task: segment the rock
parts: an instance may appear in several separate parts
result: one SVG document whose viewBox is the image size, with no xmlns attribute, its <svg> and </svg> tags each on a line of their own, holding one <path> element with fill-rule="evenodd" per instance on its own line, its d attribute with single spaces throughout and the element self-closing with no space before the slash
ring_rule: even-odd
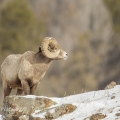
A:
<svg viewBox="0 0 120 120">
<path fill-rule="evenodd" d="M 30 116 L 29 120 L 48 120 L 44 118 L 42 118 Z M 50 120 L 50 119 L 49 118 L 49 120 Z"/>
<path fill-rule="evenodd" d="M 115 87 L 116 86 L 116 82 L 113 81 L 104 88 L 106 89 L 110 89 Z"/>
<path fill-rule="evenodd" d="M 96 113 L 98 114 L 92 114 L 94 115 L 90 116 L 90 120 L 98 120 L 103 119 L 107 116 L 101 113 Z"/>
<path fill-rule="evenodd" d="M 68 114 L 72 112 L 76 109 L 76 106 L 75 106 L 71 104 L 64 104 L 60 106 L 55 108 L 55 112 L 53 113 L 48 112 L 50 113 L 46 113 L 45 118 L 48 119 L 54 119 L 58 118 L 63 115 L 66 114 Z"/>
<path fill-rule="evenodd" d="M 63 115 L 66 114 L 68 114 L 72 112 L 76 109 L 76 106 L 71 104 L 64 104 L 60 106 L 57 105 L 57 106 L 52 107 L 52 106 L 57 104 L 56 102 L 51 100 L 51 99 L 44 97 L 35 96 L 31 95 L 27 95 L 29 96 L 7 96 L 4 100 L 3 108 L 2 113 L 2 117 L 6 120 L 50 120 L 58 118 Z M 43 118 L 40 118 L 39 115 L 43 114 L 44 112 Z M 51 110 L 55 112 L 53 112 L 51 114 Z M 38 116 L 36 116 L 37 114 Z M 37 110 L 39 111 L 36 111 Z"/>
<path fill-rule="evenodd" d="M 112 96 L 111 99 L 114 99 L 115 97 L 116 96 Z"/>
<path fill-rule="evenodd" d="M 120 113 L 117 113 L 114 115 L 119 116 L 120 116 Z"/>
<path fill-rule="evenodd" d="M 30 120 L 49 120 L 56 119 L 60 117 L 65 114 L 68 114 L 72 112 L 76 109 L 76 106 L 71 104 L 62 104 L 61 106 L 57 106 L 53 108 L 48 109 L 41 111 L 40 112 L 40 113 L 37 113 L 33 115 L 31 115 Z M 44 118 L 36 117 L 35 118 L 36 114 L 43 114 L 41 113 L 46 113 L 45 114 Z M 51 112 L 51 110 L 53 111 L 55 112 Z"/>
<path fill-rule="evenodd" d="M 3 118 L 5 118 L 7 120 L 28 120 L 30 115 L 36 111 L 37 110 L 42 110 L 47 108 L 51 106 L 56 104 L 56 102 L 55 102 L 50 99 L 44 97 L 40 97 L 34 96 L 28 95 L 30 96 L 8 96 L 5 98 L 3 107 L 2 114 Z"/>
</svg>

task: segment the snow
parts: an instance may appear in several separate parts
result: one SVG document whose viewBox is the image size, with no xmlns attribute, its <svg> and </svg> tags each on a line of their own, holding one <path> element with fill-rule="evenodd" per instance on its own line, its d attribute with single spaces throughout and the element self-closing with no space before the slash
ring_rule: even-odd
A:
<svg viewBox="0 0 120 120">
<path fill-rule="evenodd" d="M 0 120 L 2 120 L 2 115 L 0 115 Z"/>
<path fill-rule="evenodd" d="M 54 102 L 55 100 L 58 104 L 56 106 L 59 106 L 63 104 L 72 104 L 77 106 L 77 109 L 73 112 L 69 114 L 64 115 L 56 120 L 89 120 L 89 118 L 92 114 L 101 113 L 107 116 L 103 119 L 106 120 L 120 120 L 120 116 L 117 116 L 114 114 L 119 113 L 120 113 L 120 85 L 117 85 L 115 88 L 106 90 L 94 91 L 86 93 L 74 95 L 63 97 L 65 98 L 49 98 L 52 99 Z M 44 118 L 45 112 L 41 114 L 33 114 L 33 116 Z M 115 96 L 115 98 L 110 98 L 113 96 Z M 53 112 L 53 108 L 51 112 L 50 110 L 51 114 Z M 51 106 L 54 107 L 56 107 L 55 106 Z"/>
<path fill-rule="evenodd" d="M 61 98 L 49 98 L 56 102 L 59 103 L 51 107 L 52 109 L 49 111 L 52 113 L 55 111 L 54 107 L 59 106 L 63 104 L 72 104 L 77 106 L 76 110 L 69 114 L 64 115 L 56 119 L 57 120 L 89 120 L 89 118 L 92 114 L 101 113 L 107 116 L 102 120 L 120 120 L 120 116 L 116 116 L 116 113 L 120 113 L 120 85 L 118 85 L 114 87 L 115 88 L 104 90 L 94 91 L 86 93 L 79 94 L 68 96 Z M 38 110 L 33 114 L 32 115 L 36 117 L 45 118 L 46 111 L 40 114 L 37 114 L 41 111 L 39 110 Z M 37 96 L 25 96 L 28 98 L 34 98 Z M 0 120 L 2 120 L 1 114 L 0 116 Z M 41 96 L 39 97 L 43 97 L 45 96 Z M 47 96 L 46 98 L 48 98 Z"/>
</svg>

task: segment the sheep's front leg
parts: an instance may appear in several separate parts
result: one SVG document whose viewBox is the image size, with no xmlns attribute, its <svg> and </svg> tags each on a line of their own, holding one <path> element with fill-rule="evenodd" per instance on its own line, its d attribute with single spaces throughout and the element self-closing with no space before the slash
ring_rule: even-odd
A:
<svg viewBox="0 0 120 120">
<path fill-rule="evenodd" d="M 21 81 L 23 89 L 25 95 L 30 95 L 30 88 L 28 82 L 24 80 Z"/>
<path fill-rule="evenodd" d="M 37 84 L 33 85 L 30 89 L 30 94 L 33 95 L 35 90 L 36 90 L 36 89 L 38 85 L 39 84 Z"/>
<path fill-rule="evenodd" d="M 22 95 L 23 91 L 23 89 L 17 89 L 17 91 L 16 95 Z"/>
</svg>

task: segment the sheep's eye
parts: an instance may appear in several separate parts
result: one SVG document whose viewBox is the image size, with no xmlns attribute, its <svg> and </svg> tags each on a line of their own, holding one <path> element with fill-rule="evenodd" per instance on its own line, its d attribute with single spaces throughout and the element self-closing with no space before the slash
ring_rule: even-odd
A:
<svg viewBox="0 0 120 120">
<path fill-rule="evenodd" d="M 50 52 L 50 47 L 48 45 L 48 49 Z"/>
<path fill-rule="evenodd" d="M 56 50 L 59 48 L 55 47 Z"/>
</svg>

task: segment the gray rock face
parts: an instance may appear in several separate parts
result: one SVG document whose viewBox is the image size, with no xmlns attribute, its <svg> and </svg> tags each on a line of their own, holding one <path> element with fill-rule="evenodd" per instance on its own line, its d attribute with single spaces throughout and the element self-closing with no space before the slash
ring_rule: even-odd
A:
<svg viewBox="0 0 120 120">
<path fill-rule="evenodd" d="M 116 82 L 112 81 L 112 82 L 108 84 L 105 88 L 106 89 L 104 90 L 113 88 L 117 85 Z"/>
<path fill-rule="evenodd" d="M 68 114 L 72 112 L 76 109 L 76 106 L 71 104 L 61 104 L 63 105 L 58 106 L 48 109 L 43 110 L 35 114 L 30 116 L 30 120 L 42 120 L 40 119 L 45 120 L 51 120 L 56 119 L 60 117 L 65 114 Z M 45 113 L 45 116 L 44 117 L 46 118 L 36 117 L 33 115 L 40 114 L 42 113 Z M 51 113 L 51 110 L 55 111 Z"/>
<path fill-rule="evenodd" d="M 51 106 L 56 104 L 57 103 L 51 100 L 51 99 L 39 97 L 31 96 L 24 97 L 12 96 L 8 96 L 10 97 L 6 97 L 4 101 L 4 106 L 2 112 L 2 116 L 7 120 L 28 120 L 30 115 L 36 111 L 34 110 L 42 110 L 47 108 Z"/>
<path fill-rule="evenodd" d="M 9 96 L 5 98 L 2 112 L 2 115 L 5 120 L 50 120 L 58 118 L 63 115 L 66 114 L 68 114 L 72 112 L 76 109 L 76 106 L 71 104 L 64 104 L 60 106 L 56 106 L 52 107 L 52 106 L 58 104 L 50 99 L 43 97 L 32 96 L 28 95 L 30 96 Z M 46 114 L 42 117 L 43 118 L 39 117 L 39 115 L 43 114 L 44 113 Z M 51 113 L 51 110 L 55 111 Z M 38 115 L 38 116 L 37 118 L 36 115 Z M 36 111 L 37 109 L 37 113 Z"/>
</svg>

